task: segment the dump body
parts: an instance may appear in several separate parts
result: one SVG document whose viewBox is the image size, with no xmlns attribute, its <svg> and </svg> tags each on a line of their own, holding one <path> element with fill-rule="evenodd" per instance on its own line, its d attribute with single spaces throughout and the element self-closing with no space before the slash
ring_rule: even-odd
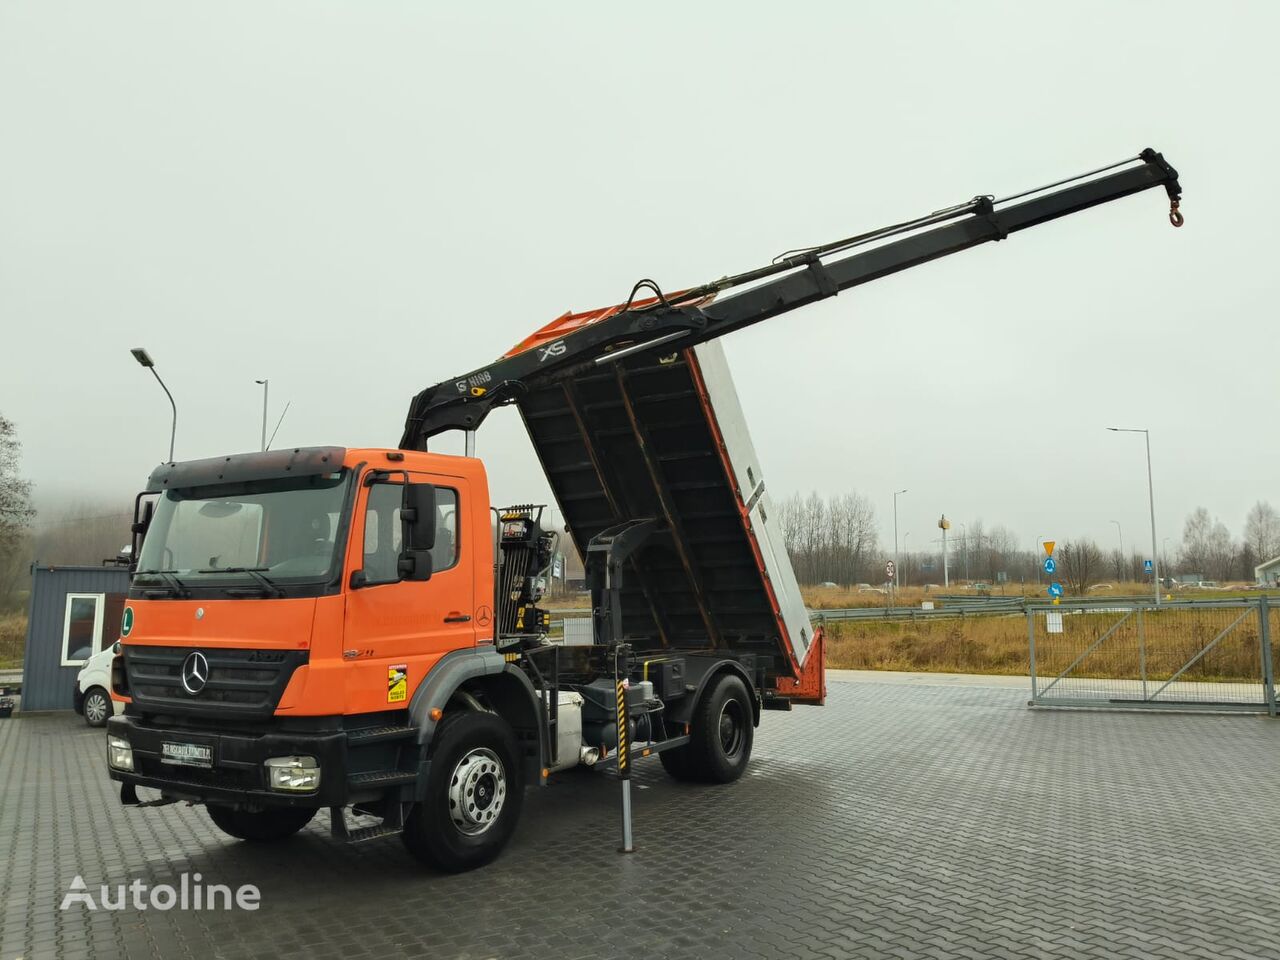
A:
<svg viewBox="0 0 1280 960">
<path fill-rule="evenodd" d="M 622 521 L 655 517 L 669 528 L 671 536 L 647 546 L 633 559 L 622 592 L 624 638 L 638 651 L 713 649 L 761 657 L 769 677 L 796 676 L 812 642 L 811 628 L 721 347 L 714 340 L 689 349 L 642 353 L 594 366 L 574 376 L 531 380 L 517 403 L 576 547 L 585 556 L 590 539 Z"/>
</svg>

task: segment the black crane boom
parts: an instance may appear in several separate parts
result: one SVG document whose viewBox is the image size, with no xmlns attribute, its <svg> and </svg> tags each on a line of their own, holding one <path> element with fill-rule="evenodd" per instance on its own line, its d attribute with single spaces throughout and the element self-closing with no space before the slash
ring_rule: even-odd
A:
<svg viewBox="0 0 1280 960">
<path fill-rule="evenodd" d="M 1174 226 L 1181 226 L 1179 174 L 1150 147 L 1137 156 L 1079 176 L 1000 200 L 985 196 L 899 224 L 816 247 L 788 252 L 767 266 L 666 297 L 650 280 L 639 283 L 626 304 L 561 336 L 526 344 L 488 365 L 423 390 L 413 399 L 399 447 L 425 451 L 429 438 L 447 430 L 475 430 L 493 407 L 513 402 L 536 380 L 573 376 L 576 371 L 636 353 L 668 347 L 684 349 L 834 295 L 855 286 L 988 242 L 1001 240 L 1018 231 L 1162 185 L 1171 201 L 1169 217 Z M 645 285 L 658 294 L 653 300 L 635 303 L 635 293 Z M 722 291 L 746 286 L 742 292 L 717 300 Z"/>
</svg>

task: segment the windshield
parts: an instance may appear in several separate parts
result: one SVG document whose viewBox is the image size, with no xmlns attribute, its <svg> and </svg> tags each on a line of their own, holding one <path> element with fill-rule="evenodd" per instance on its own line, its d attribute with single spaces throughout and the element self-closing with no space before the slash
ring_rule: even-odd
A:
<svg viewBox="0 0 1280 960">
<path fill-rule="evenodd" d="M 336 539 L 349 481 L 348 470 L 325 475 L 169 490 L 160 497 L 138 559 L 137 576 L 176 588 L 247 583 L 266 592 L 288 584 L 327 580 L 338 560 Z"/>
</svg>

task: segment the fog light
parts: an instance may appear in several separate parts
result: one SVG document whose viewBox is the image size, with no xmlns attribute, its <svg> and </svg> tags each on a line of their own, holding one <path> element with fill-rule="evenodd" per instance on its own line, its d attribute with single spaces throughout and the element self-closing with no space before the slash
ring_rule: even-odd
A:
<svg viewBox="0 0 1280 960">
<path fill-rule="evenodd" d="M 320 767 L 315 758 L 308 756 L 288 756 L 268 759 L 265 763 L 268 771 L 268 785 L 270 789 L 282 791 L 312 792 L 319 788 L 320 776 Z"/>
<path fill-rule="evenodd" d="M 123 738 L 115 736 L 108 736 L 108 760 L 111 767 L 119 770 L 130 771 L 134 769 L 132 750 L 128 741 Z"/>
</svg>

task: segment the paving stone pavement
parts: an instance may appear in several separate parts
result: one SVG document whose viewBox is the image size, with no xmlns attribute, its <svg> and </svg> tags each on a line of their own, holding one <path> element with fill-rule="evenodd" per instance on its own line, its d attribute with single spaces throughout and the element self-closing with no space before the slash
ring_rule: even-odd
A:
<svg viewBox="0 0 1280 960">
<path fill-rule="evenodd" d="M 636 783 L 636 855 L 619 855 L 617 782 L 602 774 L 574 773 L 529 796 L 519 831 L 504 857 L 486 869 L 453 878 L 425 872 L 394 837 L 352 847 L 330 841 L 324 813 L 294 840 L 267 848 L 221 836 L 200 808 L 122 809 L 104 770 L 104 736 L 69 714 L 0 720 L 0 958 L 310 958 L 419 956 L 468 958 L 747 957 L 844 958 L 1280 958 L 1280 909 L 1271 857 L 1280 846 L 1280 723 L 1260 717 L 1030 711 L 1020 690 L 833 682 L 827 708 L 765 714 L 748 777 L 728 787 L 695 787 L 670 783 L 655 762 L 641 764 Z M 262 902 L 257 912 L 58 909 L 76 874 L 95 892 L 100 883 L 176 883 L 183 872 L 202 874 L 205 883 L 257 884 Z"/>
</svg>

